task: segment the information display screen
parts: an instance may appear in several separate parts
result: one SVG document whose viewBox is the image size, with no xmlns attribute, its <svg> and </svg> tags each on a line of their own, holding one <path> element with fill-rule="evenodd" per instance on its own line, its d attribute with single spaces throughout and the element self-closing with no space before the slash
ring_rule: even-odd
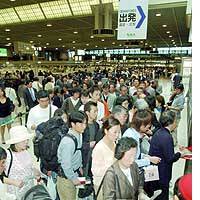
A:
<svg viewBox="0 0 200 200">
<path fill-rule="evenodd" d="M 0 48 L 0 57 L 7 57 L 7 49 L 5 48 Z"/>
</svg>

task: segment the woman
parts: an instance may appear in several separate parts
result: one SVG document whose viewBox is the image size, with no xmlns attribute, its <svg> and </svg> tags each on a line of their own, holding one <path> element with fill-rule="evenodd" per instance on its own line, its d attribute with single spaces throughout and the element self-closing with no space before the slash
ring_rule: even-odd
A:
<svg viewBox="0 0 200 200">
<path fill-rule="evenodd" d="M 103 199 L 106 200 L 108 199 L 111 200 L 121 199 L 126 200 L 136 200 L 140 199 L 144 199 L 144 196 L 142 184 L 142 180 L 139 175 L 139 169 L 136 163 L 134 162 L 137 150 L 137 143 L 134 139 L 127 137 L 123 137 L 125 138 L 120 139 L 117 144 L 115 150 L 115 157 L 117 160 L 107 171 L 104 178 L 103 185 Z"/>
<path fill-rule="evenodd" d="M 148 110 L 138 110 L 134 115 L 131 123 L 131 127 L 124 132 L 123 137 L 130 137 L 136 140 L 138 145 L 136 158 L 136 162 L 140 168 L 141 167 L 142 167 L 150 165 L 150 163 L 152 163 L 156 164 L 160 162 L 160 158 L 155 156 L 151 156 L 147 155 L 148 150 L 149 152 L 150 145 L 148 141 L 147 141 L 144 134 L 149 132 L 151 127 L 152 115 L 150 111 Z"/>
<path fill-rule="evenodd" d="M 7 126 L 8 131 L 11 127 L 12 117 L 11 119 L 11 114 L 14 110 L 14 106 L 12 101 L 7 97 L 6 96 L 5 90 L 1 87 L 0 88 L 0 132 L 1 140 L 0 142 L 3 144 L 5 144 L 5 136 L 4 138 L 5 130 L 5 126 Z"/>
<path fill-rule="evenodd" d="M 158 164 L 159 176 L 159 180 L 157 181 L 153 181 L 146 184 L 147 191 L 150 197 L 154 191 L 161 188 L 162 192 L 156 199 L 159 200 L 169 200 L 169 183 L 171 179 L 172 175 L 172 166 L 174 162 L 175 162 L 182 156 L 180 152 L 174 153 L 174 148 L 173 139 L 171 134 L 174 129 L 175 131 L 176 125 L 176 114 L 172 111 L 168 110 L 163 112 L 160 118 L 160 122 L 162 126 L 152 137 L 150 146 L 149 155 L 153 156 L 157 156 L 161 158 L 161 162 L 159 163 Z"/>
<path fill-rule="evenodd" d="M 164 104 L 165 106 L 165 100 L 163 96 L 161 95 L 157 95 L 156 98 L 156 106 L 154 110 L 154 112 L 156 115 L 157 120 L 159 121 L 161 115 L 164 111 L 165 109 Z"/>
<path fill-rule="evenodd" d="M 128 96 L 120 96 L 116 98 L 115 102 L 115 106 L 120 105 L 126 108 L 127 110 L 129 107 L 129 100 Z"/>
<path fill-rule="evenodd" d="M 8 178 L 19 180 L 24 182 L 24 186 L 22 188 L 18 189 L 17 187 L 13 186 L 12 185 L 8 186 L 8 193 L 17 195 L 18 198 L 21 198 L 27 190 L 31 188 L 34 184 L 34 175 L 36 175 L 38 179 L 40 175 L 40 172 L 33 167 L 33 163 L 31 155 L 27 150 L 28 146 L 28 141 L 32 136 L 32 134 L 30 134 L 25 126 L 15 126 L 10 129 L 10 139 L 5 142 L 10 145 L 10 150 L 7 154 L 6 165 L 6 174 L 8 174 Z"/>
<path fill-rule="evenodd" d="M 115 161 L 114 157 L 115 143 L 117 140 L 121 132 L 120 126 L 120 122 L 112 117 L 109 117 L 103 124 L 103 129 L 104 135 L 103 139 L 100 140 L 94 148 L 93 150 L 92 157 L 92 168 L 91 168 L 93 175 L 94 185 L 97 192 L 99 185 L 100 187 L 101 182 L 106 171 L 114 162 Z M 101 191 L 98 197 L 98 200 L 103 199 L 102 197 L 102 193 Z"/>
</svg>

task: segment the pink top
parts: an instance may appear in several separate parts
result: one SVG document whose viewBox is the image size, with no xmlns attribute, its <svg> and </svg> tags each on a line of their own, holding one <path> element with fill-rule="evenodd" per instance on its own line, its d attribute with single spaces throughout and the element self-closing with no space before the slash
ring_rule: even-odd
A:
<svg viewBox="0 0 200 200">
<path fill-rule="evenodd" d="M 92 157 L 92 168 L 91 168 L 93 175 L 94 185 L 99 186 L 104 175 L 106 171 L 116 160 L 114 157 L 114 152 L 104 143 L 103 139 L 99 141 L 93 150 Z"/>
<path fill-rule="evenodd" d="M 24 181 L 24 185 L 23 187 L 19 189 L 20 188 L 10 185 L 8 187 L 8 193 L 15 194 L 17 193 L 18 196 L 23 196 L 25 192 L 29 189 L 34 185 L 33 176 L 33 165 L 32 158 L 30 154 L 26 149 L 25 151 L 17 152 L 12 152 L 13 158 L 13 160 L 9 175 L 9 178 L 14 179 L 20 180 Z M 6 170 L 6 174 L 8 170 L 10 164 L 11 156 L 9 151 L 7 151 Z"/>
</svg>

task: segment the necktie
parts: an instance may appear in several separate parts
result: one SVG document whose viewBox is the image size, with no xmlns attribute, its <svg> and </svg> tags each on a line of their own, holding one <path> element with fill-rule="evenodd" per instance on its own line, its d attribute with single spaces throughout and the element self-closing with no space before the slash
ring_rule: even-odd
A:
<svg viewBox="0 0 200 200">
<path fill-rule="evenodd" d="M 29 89 L 31 96 L 32 100 L 35 101 L 36 100 L 33 89 L 31 88 Z"/>
</svg>

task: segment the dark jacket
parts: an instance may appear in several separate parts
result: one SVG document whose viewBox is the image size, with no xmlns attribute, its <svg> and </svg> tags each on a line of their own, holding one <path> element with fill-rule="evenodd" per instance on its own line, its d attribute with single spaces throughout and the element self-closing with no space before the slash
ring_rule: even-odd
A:
<svg viewBox="0 0 200 200">
<path fill-rule="evenodd" d="M 75 107 L 74 107 L 70 97 L 68 97 L 63 103 L 62 108 L 68 115 L 73 111 L 78 111 L 78 110 L 82 104 L 81 105 L 81 101 L 79 98 L 79 100 Z"/>
<path fill-rule="evenodd" d="M 159 183 L 168 187 L 170 181 L 172 176 L 172 168 L 173 162 L 176 162 L 180 157 L 181 155 L 178 151 L 175 155 L 174 150 L 174 146 L 173 139 L 171 135 L 169 130 L 165 128 L 160 128 L 152 137 L 150 145 L 149 155 L 152 156 L 157 156 L 161 158 L 161 162 L 158 164 L 159 176 Z"/>
<path fill-rule="evenodd" d="M 92 153 L 90 150 L 90 155 L 89 155 L 90 145 L 90 136 L 89 127 L 88 125 L 84 131 L 83 136 L 82 150 L 81 148 L 82 154 L 82 158 L 83 168 L 85 169 L 86 166 L 88 162 L 88 159 L 90 163 L 89 166 L 89 174 L 90 178 L 92 176 L 91 169 L 91 164 L 92 160 L 91 153 Z M 94 122 L 95 130 L 95 141 L 97 141 L 97 136 L 99 129 L 99 124 L 96 122 Z M 89 159 L 88 157 L 88 156 L 90 157 Z"/>
<path fill-rule="evenodd" d="M 28 106 L 29 110 L 38 104 L 36 94 L 37 92 L 35 88 L 33 88 L 36 99 L 34 102 L 33 100 L 30 93 L 28 88 L 27 87 L 24 91 L 24 101 L 26 106 Z"/>
<path fill-rule="evenodd" d="M 142 190 L 142 180 L 139 175 L 139 171 L 138 167 L 136 163 L 133 163 L 130 168 L 132 178 L 133 186 L 130 183 L 126 176 L 122 171 L 119 166 L 119 164 L 117 160 L 106 172 L 105 177 L 103 183 L 103 199 L 106 200 L 138 200 L 138 195 L 140 190 Z"/>
</svg>

